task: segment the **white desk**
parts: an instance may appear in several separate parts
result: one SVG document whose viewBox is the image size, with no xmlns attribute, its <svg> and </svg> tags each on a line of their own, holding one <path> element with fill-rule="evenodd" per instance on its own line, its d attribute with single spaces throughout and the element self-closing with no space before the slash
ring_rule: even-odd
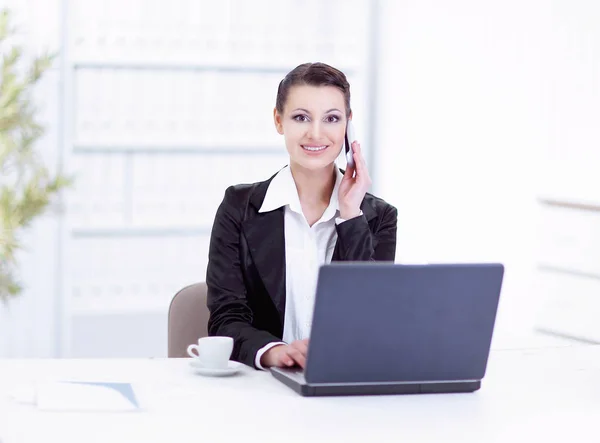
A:
<svg viewBox="0 0 600 443">
<path fill-rule="evenodd" d="M 55 441 L 68 442 L 114 442 L 257 441 L 278 442 L 315 441 L 474 442 L 600 442 L 600 346 L 570 346 L 559 348 L 493 351 L 481 390 L 472 394 L 359 397 L 303 398 L 272 378 L 270 374 L 249 369 L 231 378 L 208 378 L 193 374 L 186 360 L 0 360 L 0 438 L 5 443 Z M 36 411 L 33 406 L 16 404 L 7 395 L 16 383 L 64 379 L 133 381 L 145 411 L 132 413 L 56 413 Z"/>
</svg>

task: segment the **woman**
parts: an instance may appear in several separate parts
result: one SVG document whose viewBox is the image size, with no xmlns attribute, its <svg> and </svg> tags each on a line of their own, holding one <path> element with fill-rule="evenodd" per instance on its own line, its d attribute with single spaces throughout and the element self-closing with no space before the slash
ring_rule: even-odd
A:
<svg viewBox="0 0 600 443">
<path fill-rule="evenodd" d="M 289 165 L 264 182 L 229 187 L 216 214 L 211 236 L 207 274 L 209 321 L 209 335 L 231 336 L 234 340 L 233 359 L 260 369 L 276 366 L 305 366 L 318 270 L 321 265 L 334 261 L 394 261 L 396 242 L 397 209 L 367 192 L 371 182 L 359 142 L 352 143 L 355 165 L 341 172 L 334 162 L 342 150 L 347 121 L 352 118 L 349 85 L 343 72 L 322 63 L 307 63 L 299 66 L 286 75 L 279 85 L 274 113 L 275 128 L 283 136 L 290 159 Z"/>
</svg>

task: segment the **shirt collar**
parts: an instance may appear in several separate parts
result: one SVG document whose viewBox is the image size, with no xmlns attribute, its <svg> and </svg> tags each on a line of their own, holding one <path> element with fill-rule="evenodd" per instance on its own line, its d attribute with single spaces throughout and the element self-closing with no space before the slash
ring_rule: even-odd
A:
<svg viewBox="0 0 600 443">
<path fill-rule="evenodd" d="M 258 213 L 268 212 L 289 205 L 291 210 L 298 213 L 303 214 L 299 200 L 297 189 L 289 166 L 286 166 L 277 173 L 270 183 Z M 323 215 L 322 219 L 328 219 L 334 216 L 339 209 L 338 191 L 343 175 L 337 166 L 335 167 L 336 175 L 336 179 L 330 200 L 330 204 Z"/>
</svg>

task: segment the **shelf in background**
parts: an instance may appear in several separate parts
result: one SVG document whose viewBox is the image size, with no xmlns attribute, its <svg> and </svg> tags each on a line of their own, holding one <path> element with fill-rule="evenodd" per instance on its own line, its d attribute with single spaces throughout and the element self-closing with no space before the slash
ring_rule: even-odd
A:
<svg viewBox="0 0 600 443">
<path fill-rule="evenodd" d="M 539 203 L 545 206 L 557 207 L 562 208 L 578 210 L 582 211 L 595 212 L 600 212 L 600 203 L 596 203 L 580 201 L 561 199 L 557 199 L 542 197 L 538 198 Z"/>
<path fill-rule="evenodd" d="M 567 340 L 572 342 L 581 343 L 589 345 L 600 345 L 600 341 L 595 340 L 584 337 L 563 332 L 559 330 L 555 330 L 551 328 L 537 327 L 533 330 L 542 334 L 560 339 Z"/>
<path fill-rule="evenodd" d="M 122 299 L 104 298 L 98 298 L 97 300 L 87 299 L 85 301 L 72 298 L 71 315 L 86 316 L 125 315 L 130 314 L 163 313 L 166 315 L 171 300 L 178 289 L 174 289 L 172 294 L 170 293 L 166 294 L 164 298 L 153 297 L 151 298 L 143 298 L 127 297 Z"/>
<path fill-rule="evenodd" d="M 600 274 L 599 274 L 572 269 L 564 267 L 550 265 L 542 263 L 537 264 L 537 269 L 542 272 L 546 272 L 562 274 L 567 275 L 600 281 Z"/>
<path fill-rule="evenodd" d="M 211 233 L 211 227 L 117 227 L 113 228 L 76 228 L 72 229 L 71 234 L 73 238 L 95 238 L 118 237 L 174 237 L 197 236 L 209 236 Z"/>
<path fill-rule="evenodd" d="M 221 146 L 181 145 L 175 145 L 171 146 L 163 145 L 152 146 L 146 145 L 109 145 L 91 144 L 75 143 L 72 152 L 79 155 L 92 154 L 136 154 L 145 155 L 164 154 L 183 155 L 187 154 L 210 155 L 225 155 L 229 156 L 236 155 L 266 155 L 283 156 L 287 155 L 284 147 L 280 145 L 269 147 L 262 146 L 262 147 Z"/>
<path fill-rule="evenodd" d="M 296 66 L 268 66 L 261 62 L 254 65 L 250 63 L 238 64 L 229 64 L 225 63 L 213 64 L 191 63 L 169 63 L 147 62 L 126 62 L 104 61 L 81 61 L 73 63 L 73 70 L 80 70 L 102 69 L 111 70 L 138 70 L 161 71 L 188 71 L 243 74 L 281 74 L 283 79 L 283 76 Z M 340 69 L 348 76 L 352 76 L 357 74 L 355 69 Z"/>
<path fill-rule="evenodd" d="M 131 63 L 106 61 L 87 61 L 85 62 L 77 62 L 72 66 L 75 70 L 98 69 L 123 70 L 141 70 L 164 71 L 195 71 L 225 73 L 255 74 L 274 73 L 280 73 L 284 75 L 291 69 L 290 67 L 276 66 L 268 66 L 260 65 L 254 66 L 247 64 L 242 65 L 212 64 L 197 64 L 191 63 L 187 64 L 135 62 Z"/>
</svg>

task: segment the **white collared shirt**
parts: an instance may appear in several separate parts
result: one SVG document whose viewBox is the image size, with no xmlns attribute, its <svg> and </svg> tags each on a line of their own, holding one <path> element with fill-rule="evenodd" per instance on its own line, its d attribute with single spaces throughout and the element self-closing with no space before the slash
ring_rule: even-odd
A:
<svg viewBox="0 0 600 443">
<path fill-rule="evenodd" d="M 320 266 L 331 262 L 337 239 L 336 225 L 345 221 L 339 217 L 338 191 L 343 175 L 336 166 L 336 180 L 329 204 L 322 216 L 313 226 L 309 225 L 302 211 L 296 186 L 289 166 L 284 168 L 272 179 L 259 212 L 269 212 L 285 206 L 284 222 L 286 277 L 286 297 L 284 321 L 283 342 L 289 344 L 296 340 L 301 340 L 309 337 L 312 324 L 312 317 L 318 273 Z M 265 351 L 282 342 L 269 343 L 258 351 L 255 360 L 256 366 L 261 369 L 260 360 Z"/>
</svg>

